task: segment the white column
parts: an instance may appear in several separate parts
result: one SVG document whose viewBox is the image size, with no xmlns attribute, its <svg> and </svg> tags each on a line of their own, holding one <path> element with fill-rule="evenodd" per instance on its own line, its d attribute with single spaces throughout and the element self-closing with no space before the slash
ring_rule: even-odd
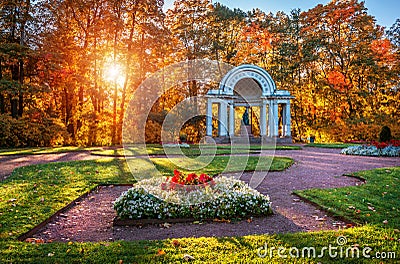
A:
<svg viewBox="0 0 400 264">
<path fill-rule="evenodd" d="M 211 137 L 212 135 L 212 102 L 209 98 L 207 101 L 207 107 L 206 124 L 206 135 Z"/>
<path fill-rule="evenodd" d="M 284 136 L 287 137 L 291 137 L 291 120 L 290 105 L 290 101 L 288 101 L 285 106 L 285 122 L 284 124 L 285 132 Z"/>
<path fill-rule="evenodd" d="M 273 105 L 273 101 L 269 100 L 268 105 L 268 135 L 269 137 L 273 137 L 274 125 L 274 120 Z"/>
<path fill-rule="evenodd" d="M 232 102 L 229 106 L 229 134 L 231 137 L 234 136 L 235 125 L 234 114 L 234 106 Z"/>
<path fill-rule="evenodd" d="M 260 106 L 260 135 L 262 136 L 266 136 L 266 102 L 263 100 Z"/>
<path fill-rule="evenodd" d="M 282 136 L 285 137 L 286 133 L 286 104 L 283 104 L 282 107 L 282 114 L 281 112 L 282 118 Z"/>
<path fill-rule="evenodd" d="M 273 109 L 273 126 L 272 137 L 278 137 L 279 135 L 279 118 L 278 107 L 278 103 L 274 101 L 273 100 L 273 105 L 272 103 Z"/>
<path fill-rule="evenodd" d="M 219 106 L 219 113 L 218 111 L 219 117 L 219 132 L 218 130 L 219 136 L 227 136 L 227 115 L 227 102 L 223 101 L 220 101 Z"/>
</svg>

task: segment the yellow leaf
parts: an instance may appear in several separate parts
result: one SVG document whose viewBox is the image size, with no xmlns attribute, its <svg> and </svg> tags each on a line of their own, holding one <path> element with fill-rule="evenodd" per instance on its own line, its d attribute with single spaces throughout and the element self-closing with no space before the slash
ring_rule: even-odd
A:
<svg viewBox="0 0 400 264">
<path fill-rule="evenodd" d="M 160 249 L 159 248 L 156 255 L 159 256 L 165 255 L 166 253 L 164 250 Z"/>
</svg>

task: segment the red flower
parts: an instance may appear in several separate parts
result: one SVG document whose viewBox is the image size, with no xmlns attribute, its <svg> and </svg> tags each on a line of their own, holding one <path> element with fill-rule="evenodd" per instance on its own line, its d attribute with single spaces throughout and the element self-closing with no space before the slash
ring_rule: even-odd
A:
<svg viewBox="0 0 400 264">
<path fill-rule="evenodd" d="M 186 184 L 194 183 L 197 178 L 197 175 L 194 173 L 189 174 L 186 178 Z"/>
<path fill-rule="evenodd" d="M 199 182 L 201 183 L 205 183 L 211 180 L 211 179 L 208 175 L 203 173 L 203 174 L 200 175 Z"/>
<path fill-rule="evenodd" d="M 174 172 L 174 176 L 180 177 L 178 176 L 180 176 L 180 172 L 179 171 L 175 169 Z"/>
<path fill-rule="evenodd" d="M 179 183 L 179 176 L 176 175 L 171 178 L 171 182 L 175 183 Z"/>
<path fill-rule="evenodd" d="M 214 184 L 213 179 L 213 178 L 204 173 L 200 175 L 200 177 L 195 173 L 191 173 L 184 177 L 178 170 L 174 170 L 174 174 L 173 178 L 167 177 L 165 182 L 161 184 L 162 191 L 163 190 L 169 190 L 180 189 L 182 188 L 188 191 L 191 191 L 195 189 L 195 185 L 204 185 L 201 187 L 205 187 L 209 181 L 210 186 Z"/>
<path fill-rule="evenodd" d="M 390 142 L 390 146 L 391 145 L 395 147 L 400 147 L 400 140 L 391 140 Z"/>
</svg>

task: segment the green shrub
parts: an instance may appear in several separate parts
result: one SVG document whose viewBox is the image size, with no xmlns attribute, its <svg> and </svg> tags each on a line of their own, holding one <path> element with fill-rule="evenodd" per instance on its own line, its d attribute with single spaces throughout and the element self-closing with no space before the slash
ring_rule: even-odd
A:
<svg viewBox="0 0 400 264">
<path fill-rule="evenodd" d="M 391 135 L 391 131 L 389 127 L 387 126 L 383 126 L 379 135 L 379 141 L 382 142 L 386 142 L 390 141 L 392 137 Z"/>
<path fill-rule="evenodd" d="M 30 117 L 26 116 L 16 119 L 8 115 L 0 115 L 0 147 L 39 147 L 61 145 L 69 143 L 69 136 L 63 123 L 57 119 L 51 118 L 39 118 L 33 119 Z"/>
</svg>

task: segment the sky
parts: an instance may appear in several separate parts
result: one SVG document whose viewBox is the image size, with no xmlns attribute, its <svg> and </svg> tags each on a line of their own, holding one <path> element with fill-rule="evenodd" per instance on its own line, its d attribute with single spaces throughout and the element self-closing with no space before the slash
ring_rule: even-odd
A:
<svg viewBox="0 0 400 264">
<path fill-rule="evenodd" d="M 329 2 L 329 0 L 262 0 L 213 0 L 213 2 L 218 2 L 232 9 L 235 8 L 239 8 L 245 11 L 251 10 L 254 8 L 258 8 L 268 13 L 270 12 L 275 13 L 278 11 L 283 11 L 288 14 L 292 9 L 299 8 L 303 11 L 306 11 L 314 7 L 319 4 L 325 4 Z M 388 29 L 394 24 L 397 18 L 400 18 L 400 0 L 365 0 L 364 2 L 369 14 L 375 17 L 378 25 L 384 26 Z M 165 10 L 173 6 L 174 0 L 164 0 L 165 3 L 164 8 Z"/>
</svg>

